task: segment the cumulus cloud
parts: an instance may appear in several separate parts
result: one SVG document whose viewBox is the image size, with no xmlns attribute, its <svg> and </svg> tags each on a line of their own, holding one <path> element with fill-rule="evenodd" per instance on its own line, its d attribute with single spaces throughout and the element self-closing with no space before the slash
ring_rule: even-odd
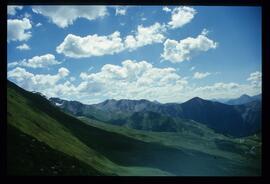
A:
<svg viewBox="0 0 270 184">
<path fill-rule="evenodd" d="M 16 48 L 20 50 L 30 50 L 30 47 L 26 44 L 25 43 L 23 44 L 16 47 Z"/>
<path fill-rule="evenodd" d="M 261 72 L 257 71 L 252 73 L 251 73 L 248 79 L 247 77 L 247 80 L 251 82 L 251 85 L 255 88 L 261 88 L 261 83 L 262 85 L 261 79 L 262 81 L 262 76 Z"/>
<path fill-rule="evenodd" d="M 30 14 L 26 12 L 25 14 L 24 12 L 24 17 L 27 18 L 31 18 L 31 14 Z"/>
<path fill-rule="evenodd" d="M 8 42 L 11 41 L 24 41 L 28 40 L 31 36 L 31 32 L 28 30 L 32 28 L 32 26 L 28 18 L 23 18 L 22 20 L 18 19 L 8 19 L 7 32 L 8 30 L 7 36 L 8 34 Z"/>
<path fill-rule="evenodd" d="M 184 39 L 179 41 L 168 39 L 164 42 L 164 50 L 162 55 L 160 56 L 166 60 L 170 61 L 174 63 L 182 62 L 186 60 L 190 60 L 194 55 L 200 52 L 204 52 L 210 50 L 208 49 L 213 49 L 217 48 L 218 44 L 218 43 L 212 40 L 207 37 L 207 31 L 208 30 L 204 29 L 201 34 L 199 34 L 196 38 L 190 37 Z"/>
<path fill-rule="evenodd" d="M 27 60 L 25 59 L 20 62 L 13 62 L 9 64 L 9 67 L 12 67 L 18 65 L 18 66 L 22 66 L 34 68 L 39 68 L 48 67 L 48 66 L 60 64 L 62 62 L 60 62 L 56 60 L 54 55 L 50 54 L 47 54 L 39 56 L 35 56 L 32 58 Z"/>
<path fill-rule="evenodd" d="M 221 82 L 217 82 L 219 83 L 210 84 L 210 85 L 190 87 L 187 91 L 185 91 L 188 97 L 187 99 L 189 99 L 196 96 L 206 99 L 223 98 L 234 98 L 238 97 L 243 94 L 248 94 L 246 93 L 254 94 L 254 91 L 250 89 L 248 85 L 240 84 L 232 82 L 227 83 Z"/>
<path fill-rule="evenodd" d="M 61 67 L 58 71 L 58 73 L 60 77 L 64 77 L 68 76 L 70 72 L 69 71 L 69 70 L 63 67 Z"/>
<path fill-rule="evenodd" d="M 190 68 L 190 72 L 191 71 L 195 70 L 196 67 L 194 66 Z"/>
<path fill-rule="evenodd" d="M 125 15 L 126 13 L 126 8 L 124 7 L 116 7 L 115 10 L 115 15 Z"/>
<path fill-rule="evenodd" d="M 42 22 L 41 24 L 40 22 L 35 25 L 37 27 L 38 27 L 42 26 Z"/>
<path fill-rule="evenodd" d="M 116 31 L 110 35 L 106 36 L 100 36 L 96 34 L 83 37 L 77 36 L 72 34 L 68 34 L 64 40 L 56 49 L 57 52 L 65 55 L 69 57 L 77 58 L 88 57 L 97 56 L 101 56 L 107 54 L 112 54 L 121 52 L 124 48 L 124 46 L 122 42 L 122 38 L 120 37 L 120 33 Z"/>
<path fill-rule="evenodd" d="M 220 98 L 236 98 L 244 94 L 247 94 L 253 96 L 261 93 L 261 72 L 257 71 L 252 73 L 251 73 L 247 79 L 250 83 L 241 83 L 243 84 L 232 82 L 225 83 L 223 82 L 219 82 L 212 84 L 201 86 L 195 86 L 189 85 L 184 92 L 186 95 L 186 99 L 189 99 L 196 96 L 207 99 Z"/>
<path fill-rule="evenodd" d="M 138 99 L 145 98 L 154 100 L 160 97 L 165 100 L 172 97 L 172 93 L 180 93 L 183 88 L 187 85 L 187 81 L 178 74 L 176 72 L 174 68 L 157 68 L 146 61 L 138 61 L 126 60 L 120 65 L 107 64 L 103 66 L 99 72 L 93 73 L 86 73 L 82 72 L 80 75 L 81 80 L 77 86 L 71 83 L 76 78 L 72 77 L 68 77 L 70 73 L 68 69 L 64 68 L 60 68 L 57 74 L 53 75 L 49 74 L 34 74 L 21 67 L 18 67 L 8 72 L 8 78 L 27 90 L 40 92 L 49 97 L 56 96 L 63 98 L 77 100 L 87 103 L 93 102 L 93 100 L 101 100 L 109 98 L 123 98 Z"/>
<path fill-rule="evenodd" d="M 161 9 L 166 12 L 171 12 L 172 10 L 166 6 Z"/>
<path fill-rule="evenodd" d="M 163 26 L 158 23 L 156 23 L 151 26 L 145 27 L 139 25 L 134 35 L 129 35 L 124 39 L 122 39 L 119 32 L 117 31 L 109 35 L 105 36 L 100 36 L 96 34 L 83 37 L 77 36 L 72 34 L 68 34 L 62 43 L 58 47 L 57 45 L 56 51 L 65 55 L 66 56 L 76 58 L 88 57 L 97 56 L 110 55 L 121 52 L 125 50 L 131 51 L 143 46 L 155 43 L 161 43 L 165 38 L 162 33 L 165 31 Z"/>
<path fill-rule="evenodd" d="M 201 91 L 223 91 L 223 92 L 228 90 L 235 89 L 239 88 L 240 86 L 239 84 L 231 82 L 232 83 L 224 83 L 220 82 L 218 83 L 213 84 L 215 85 L 205 86 L 196 88 L 196 90 Z"/>
<path fill-rule="evenodd" d="M 48 17 L 50 21 L 57 25 L 58 27 L 63 28 L 67 27 L 70 25 L 72 25 L 75 20 L 79 18 L 84 18 L 90 20 L 94 20 L 105 16 L 108 14 L 107 9 L 105 6 L 33 6 L 32 9 L 34 13 L 41 14 L 44 16 Z"/>
<path fill-rule="evenodd" d="M 74 79 L 68 78 L 69 74 L 68 70 L 64 68 L 60 68 L 57 74 L 53 75 L 47 74 L 34 74 L 22 68 L 18 67 L 8 72 L 8 78 L 27 90 L 34 91 L 38 91 L 49 97 L 54 96 L 81 101 L 85 103 L 91 102 L 95 99 L 100 99 L 98 100 L 109 98 L 123 98 L 138 99 L 145 98 L 154 100 L 160 97 L 164 99 L 171 98 L 171 93 L 180 93 L 183 88 L 187 85 L 187 81 L 177 74 L 174 68 L 157 68 L 146 61 L 142 61 L 138 62 L 130 60 L 124 60 L 121 65 L 117 65 L 107 64 L 103 66 L 99 72 L 93 73 L 80 73 L 81 82 L 76 86 L 71 83 Z M 63 82 L 59 82 L 62 78 Z"/>
<path fill-rule="evenodd" d="M 141 25 L 140 24 L 137 28 L 137 30 L 134 36 L 132 35 L 128 35 L 125 39 L 125 47 L 130 50 L 133 50 L 143 46 L 148 45 L 155 43 L 161 43 L 165 40 L 165 36 L 163 34 L 166 30 L 166 29 L 165 25 L 162 25 L 158 23 L 156 23 L 148 27 L 144 27 Z"/>
<path fill-rule="evenodd" d="M 65 68 L 61 68 L 59 69 L 57 74 L 53 75 L 47 74 L 34 74 L 25 70 L 25 69 L 20 67 L 16 67 L 16 68 L 10 71 L 8 71 L 8 78 L 12 80 L 20 86 L 27 90 L 43 92 L 47 94 L 46 91 L 51 89 L 52 88 L 62 79 L 69 75 L 69 70 Z"/>
<path fill-rule="evenodd" d="M 76 88 L 81 92 L 86 93 L 94 93 L 102 95 L 107 95 L 106 98 L 124 98 L 137 99 L 144 98 L 153 99 L 157 98 L 161 96 L 164 98 L 170 98 L 172 92 L 179 92 L 187 85 L 187 81 L 177 74 L 175 69 L 171 68 L 156 68 L 151 64 L 146 61 L 142 61 L 138 62 L 130 60 L 126 60 L 122 62 L 122 66 L 117 65 L 107 64 L 102 67 L 100 72 L 88 74 L 84 72 L 80 74 L 80 78 L 84 81 Z"/>
<path fill-rule="evenodd" d="M 42 93 L 49 97 L 55 96 L 66 99 L 80 101 L 84 103 L 98 103 L 107 99 L 140 99 L 157 100 L 164 103 L 169 102 L 183 102 L 197 96 L 207 99 L 220 98 L 234 98 L 244 94 L 255 95 L 261 92 L 261 88 L 256 88 L 249 84 L 240 84 L 233 82 L 226 83 L 222 82 L 201 86 L 192 85 L 187 81 L 187 77 L 183 77 L 178 74 L 174 68 L 161 68 L 155 67 L 147 61 L 142 61 L 124 60 L 121 65 L 105 64 L 98 72 L 82 72 L 79 79 L 75 81 L 80 82 L 76 85 L 72 83 L 75 79 L 75 77 L 68 77 L 70 74 L 69 70 L 65 68 L 59 68 L 58 72 L 54 75 L 48 74 L 34 74 L 22 68 L 18 67 L 8 72 L 8 79 L 13 81 L 23 88 L 32 91 L 37 91 Z M 258 80 L 259 74 L 256 73 L 249 76 L 250 81 Z"/>
<path fill-rule="evenodd" d="M 144 17 L 141 18 L 142 21 L 146 21 L 148 19 Z"/>
<path fill-rule="evenodd" d="M 14 67 L 18 65 L 18 62 L 9 62 L 8 64 L 8 68 L 10 68 Z"/>
<path fill-rule="evenodd" d="M 18 6 L 10 5 L 9 7 L 8 5 L 7 13 L 10 15 L 15 15 L 18 9 L 19 10 L 20 10 L 24 7 L 22 6 Z"/>
<path fill-rule="evenodd" d="M 206 77 L 210 75 L 210 73 L 208 72 L 202 73 L 204 72 L 200 73 L 202 72 L 195 72 L 193 76 L 193 78 L 197 79 L 201 79 Z"/>
<path fill-rule="evenodd" d="M 74 77 L 70 77 L 70 81 L 72 82 L 76 80 L 76 78 Z"/>
<path fill-rule="evenodd" d="M 168 24 L 170 27 L 171 28 L 173 29 L 181 27 L 188 23 L 193 19 L 197 12 L 196 11 L 194 8 L 184 6 L 182 7 L 178 7 L 172 10 L 171 20 Z M 164 8 L 163 10 L 165 11 Z"/>
</svg>

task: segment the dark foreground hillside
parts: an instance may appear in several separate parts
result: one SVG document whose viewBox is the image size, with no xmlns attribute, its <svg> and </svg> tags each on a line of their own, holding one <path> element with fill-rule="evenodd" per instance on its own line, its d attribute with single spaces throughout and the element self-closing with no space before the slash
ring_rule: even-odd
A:
<svg viewBox="0 0 270 184">
<path fill-rule="evenodd" d="M 102 175 L 102 174 L 83 162 L 73 157 L 67 155 L 62 152 L 55 150 L 51 148 L 47 145 L 28 135 L 27 135 L 11 125 L 8 125 L 7 130 L 7 138 L 8 136 L 7 145 L 7 171 L 9 175 L 65 175 Z"/>
</svg>

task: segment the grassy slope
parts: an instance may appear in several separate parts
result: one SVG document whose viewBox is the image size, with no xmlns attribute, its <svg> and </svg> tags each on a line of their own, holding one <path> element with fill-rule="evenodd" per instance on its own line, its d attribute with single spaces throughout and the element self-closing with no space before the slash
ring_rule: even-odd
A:
<svg viewBox="0 0 270 184">
<path fill-rule="evenodd" d="M 139 167 L 126 167 L 116 164 L 94 150 L 89 146 L 90 144 L 87 140 L 86 134 L 106 134 L 106 131 L 100 130 L 96 128 L 88 126 L 76 119 L 58 110 L 58 108 L 51 106 L 49 102 L 41 96 L 24 91 L 13 84 L 9 83 L 7 94 L 8 98 L 8 123 L 24 133 L 37 139 L 38 141 L 43 142 L 53 149 L 62 152 L 83 162 L 89 165 L 98 171 L 106 175 L 170 175 L 170 173 L 153 168 Z M 94 139 L 94 143 L 99 144 L 99 139 Z M 87 132 L 85 127 L 89 127 Z M 79 136 L 79 138 L 75 136 Z"/>
<path fill-rule="evenodd" d="M 8 124 L 7 131 L 8 142 L 7 143 L 7 173 L 10 175 L 67 175 L 103 175 L 85 163 L 75 158 L 51 148 L 44 143 L 39 141 L 33 137 L 25 134 L 13 126 Z"/>
<path fill-rule="evenodd" d="M 220 155 L 211 154 L 207 153 L 205 146 L 200 144 L 206 143 L 203 141 L 197 141 L 200 139 L 189 139 L 193 136 L 187 134 L 187 138 L 183 135 L 156 133 L 148 133 L 139 131 L 138 132 L 120 128 L 118 129 L 99 127 L 93 124 L 89 126 L 74 118 L 62 112 L 57 108 L 50 105 L 47 100 L 39 96 L 21 90 L 13 86 L 8 88 L 8 122 L 23 132 L 45 143 L 52 148 L 74 157 L 93 167 L 94 169 L 107 175 L 168 175 L 172 174 L 177 175 L 259 175 L 260 171 L 257 170 L 234 160 L 232 161 Z M 196 149 L 191 150 L 192 146 Z M 190 145 L 188 147 L 182 145 Z"/>
</svg>

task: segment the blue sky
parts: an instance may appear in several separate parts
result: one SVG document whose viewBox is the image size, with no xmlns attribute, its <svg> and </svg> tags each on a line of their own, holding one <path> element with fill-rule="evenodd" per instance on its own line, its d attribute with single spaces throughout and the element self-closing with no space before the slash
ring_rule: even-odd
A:
<svg viewBox="0 0 270 184">
<path fill-rule="evenodd" d="M 255 95 L 261 92 L 261 7 L 241 7 L 187 6 L 183 7 L 173 6 L 73 6 L 8 6 L 8 79 L 28 90 L 41 92 L 49 97 L 55 96 L 70 100 L 78 100 L 84 103 L 97 103 L 107 99 L 124 99 L 122 98 L 157 100 L 164 103 L 169 102 L 182 102 L 196 96 L 207 99 L 218 98 L 233 98 L 244 94 Z"/>
</svg>

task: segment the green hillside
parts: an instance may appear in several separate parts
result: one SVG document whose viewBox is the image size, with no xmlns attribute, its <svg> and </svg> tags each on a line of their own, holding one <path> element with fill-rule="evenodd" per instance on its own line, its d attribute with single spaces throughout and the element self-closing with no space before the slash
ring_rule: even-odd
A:
<svg viewBox="0 0 270 184">
<path fill-rule="evenodd" d="M 39 141 L 44 143 L 54 150 L 61 152 L 77 159 L 87 164 L 96 170 L 106 175 L 170 175 L 170 173 L 153 168 L 137 167 L 129 167 L 121 166 L 111 161 L 93 149 L 88 145 L 94 142 L 102 147 L 106 148 L 107 145 L 103 145 L 98 139 L 89 139 L 88 135 L 96 135 L 101 134 L 101 136 L 108 134 L 113 137 L 115 135 L 93 127 L 88 126 L 76 119 L 62 112 L 50 104 L 50 102 L 40 95 L 28 92 L 18 87 L 12 83 L 8 82 L 7 96 L 8 102 L 7 108 L 8 112 L 8 123 L 22 132 L 37 139 Z M 40 157 L 40 159 L 47 159 L 47 157 L 43 158 L 39 151 L 36 150 L 34 154 Z M 7 137 L 8 141 L 11 140 L 11 137 Z M 120 137 L 120 139 L 125 140 L 125 137 Z M 129 148 L 125 148 L 127 153 Z M 33 169 L 32 173 L 36 173 Z M 10 165 L 9 161 L 7 164 Z"/>
<path fill-rule="evenodd" d="M 10 175 L 68 175 L 102 175 L 102 173 L 97 171 L 91 167 L 87 164 L 79 160 L 64 153 L 51 148 L 46 144 L 37 140 L 34 137 L 27 135 L 11 125 L 8 125 L 7 130 L 8 141 L 7 144 L 7 160 L 8 164 L 7 166 L 7 170 Z"/>
<path fill-rule="evenodd" d="M 237 141 L 217 134 L 211 133 L 211 130 L 194 125 L 194 131 L 182 133 L 176 133 L 150 132 L 133 130 L 123 127 L 110 126 L 93 120 L 84 119 L 84 122 L 63 112 L 57 107 L 53 106 L 47 99 L 39 95 L 28 92 L 18 87 L 12 83 L 8 82 L 7 96 L 8 102 L 8 145 L 10 148 L 8 154 L 9 174 L 22 174 L 37 175 L 41 174 L 37 169 L 43 171 L 49 168 L 54 167 L 60 168 L 61 172 L 57 169 L 57 174 L 62 175 L 113 175 L 130 176 L 177 175 L 181 176 L 194 175 L 216 175 L 220 176 L 225 175 L 260 175 L 260 155 L 259 151 L 254 157 L 241 152 L 249 150 L 250 145 L 260 146 L 259 140 L 252 138 L 247 138 L 239 147 Z M 24 162 L 31 163 L 29 167 L 24 168 L 22 163 L 11 161 L 15 159 L 23 158 Z M 55 169 L 44 173 L 50 175 L 55 174 Z M 23 152 L 17 151 L 24 148 L 23 147 L 27 148 Z M 47 154 L 43 154 L 42 149 L 46 149 Z M 72 169 L 79 168 L 76 171 L 70 170 L 70 164 Z M 31 157 L 28 156 L 28 152 L 31 152 Z M 15 151 L 18 155 L 13 155 Z M 24 138 L 20 139 L 22 134 Z M 200 132 L 196 133 L 195 129 Z M 61 157 L 60 161 L 56 160 Z M 205 146 L 209 143 L 210 146 Z"/>
</svg>

